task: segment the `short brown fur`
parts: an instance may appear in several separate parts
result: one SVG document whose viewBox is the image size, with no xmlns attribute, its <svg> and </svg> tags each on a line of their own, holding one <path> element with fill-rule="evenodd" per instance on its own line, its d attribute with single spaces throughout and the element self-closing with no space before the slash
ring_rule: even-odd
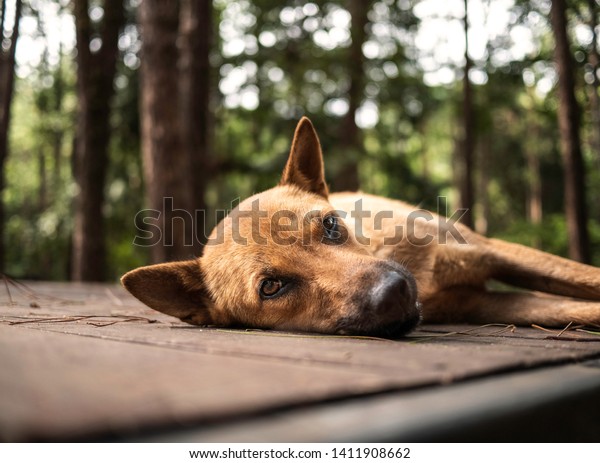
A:
<svg viewBox="0 0 600 463">
<path fill-rule="evenodd" d="M 352 333 L 397 336 L 413 328 L 421 316 L 426 322 L 505 323 L 565 327 L 569 322 L 600 326 L 600 269 L 578 263 L 523 246 L 484 237 L 459 224 L 448 223 L 435 214 L 421 211 L 423 218 L 412 220 L 418 208 L 402 202 L 360 193 L 329 194 L 325 181 L 321 149 L 316 132 L 308 119 L 304 118 L 299 122 L 292 144 L 292 148 L 279 185 L 245 200 L 216 227 L 201 257 L 190 261 L 168 263 L 138 268 L 124 275 L 122 282 L 132 294 L 151 307 L 190 323 L 202 325 L 237 326 L 332 333 Z M 497 280 L 537 292 L 494 292 L 486 289 L 486 282 Z M 358 201 L 370 214 L 357 232 L 352 214 Z M 266 280 L 276 282 L 281 288 L 274 298 L 265 294 L 262 286 Z M 330 235 L 326 228 L 331 215 L 337 215 L 337 235 Z M 396 239 L 398 227 L 406 232 Z"/>
</svg>

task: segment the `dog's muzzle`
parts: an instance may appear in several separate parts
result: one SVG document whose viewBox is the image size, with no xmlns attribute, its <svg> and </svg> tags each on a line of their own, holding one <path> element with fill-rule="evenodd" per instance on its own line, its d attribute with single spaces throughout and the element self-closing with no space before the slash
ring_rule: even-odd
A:
<svg viewBox="0 0 600 463">
<path fill-rule="evenodd" d="M 384 261 L 378 267 L 377 277 L 370 287 L 359 299 L 358 306 L 354 314 L 339 321 L 337 332 L 343 334 L 365 335 L 383 337 L 398 337 L 408 333 L 418 325 L 421 319 L 420 305 L 417 301 L 417 289 L 415 279 L 407 269 L 395 262 Z"/>
</svg>

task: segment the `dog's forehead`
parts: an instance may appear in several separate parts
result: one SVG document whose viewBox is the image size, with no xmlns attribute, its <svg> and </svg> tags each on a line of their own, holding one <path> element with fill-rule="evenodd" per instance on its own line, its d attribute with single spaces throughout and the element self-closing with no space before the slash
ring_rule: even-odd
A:
<svg viewBox="0 0 600 463">
<path fill-rule="evenodd" d="M 313 211 L 320 211 L 330 206 L 328 201 L 324 198 L 315 194 L 307 192 L 293 186 L 281 185 L 250 197 L 241 202 L 236 209 L 231 212 L 230 217 L 234 217 L 240 214 L 244 217 L 248 217 L 249 212 L 255 214 L 258 209 L 261 218 L 266 217 L 265 212 L 270 218 L 274 215 L 289 212 L 295 213 L 302 217 L 307 214 Z"/>
<path fill-rule="evenodd" d="M 333 208 L 326 199 L 314 194 L 308 193 L 291 186 L 279 186 L 246 199 L 230 212 L 221 225 L 222 229 L 226 236 L 237 236 L 254 232 L 259 228 L 264 232 L 277 231 L 280 227 L 289 228 L 290 224 L 297 224 L 308 223 L 315 217 L 321 216 L 323 212 Z"/>
<path fill-rule="evenodd" d="M 204 257 L 211 258 L 217 255 L 221 257 L 231 253 L 239 255 L 246 255 L 254 253 L 262 247 L 272 244 L 273 240 L 278 241 L 294 236 L 298 237 L 306 233 L 310 233 L 314 226 L 314 217 L 320 217 L 326 212 L 333 209 L 329 202 L 324 198 L 290 186 L 278 186 L 251 197 L 243 201 L 222 220 L 213 231 L 205 248 Z"/>
</svg>

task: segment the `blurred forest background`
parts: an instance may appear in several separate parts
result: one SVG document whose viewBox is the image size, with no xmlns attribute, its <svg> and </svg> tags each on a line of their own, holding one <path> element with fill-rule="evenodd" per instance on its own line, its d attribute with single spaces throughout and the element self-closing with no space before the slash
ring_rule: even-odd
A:
<svg viewBox="0 0 600 463">
<path fill-rule="evenodd" d="M 332 190 L 356 189 L 401 199 L 435 210 L 438 195 L 449 198 L 449 213 L 461 205 L 472 211 L 464 220 L 481 233 L 534 246 L 582 261 L 600 264 L 600 138 L 598 7 L 597 0 L 334 0 L 306 2 L 295 0 L 1 0 L 0 97 L 0 233 L 0 264 L 4 273 L 18 278 L 92 280 L 113 280 L 136 265 L 187 257 L 202 250 L 184 244 L 182 227 L 196 226 L 201 239 L 205 220 L 172 220 L 172 209 L 204 210 L 208 231 L 218 218 L 214 211 L 231 207 L 234 200 L 275 185 L 284 164 L 296 122 L 303 115 L 310 116 L 320 135 L 326 159 L 327 176 Z M 163 197 L 175 198 L 164 216 L 164 237 L 173 236 L 173 246 L 134 246 L 133 239 L 152 223 L 151 216 L 136 215 L 144 208 L 162 209 Z"/>
</svg>

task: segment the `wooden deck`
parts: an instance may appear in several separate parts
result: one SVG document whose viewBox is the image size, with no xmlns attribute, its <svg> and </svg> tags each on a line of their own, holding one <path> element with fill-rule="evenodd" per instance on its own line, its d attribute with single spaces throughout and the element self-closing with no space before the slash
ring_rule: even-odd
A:
<svg viewBox="0 0 600 463">
<path fill-rule="evenodd" d="M 8 282 L 0 292 L 0 441 L 146 440 L 257 441 L 427 440 L 480 438 L 490 440 L 523 438 L 585 440 L 600 437 L 600 335 L 572 329 L 566 331 L 504 326 L 423 326 L 407 338 L 399 341 L 258 331 L 241 331 L 192 327 L 146 308 L 117 285 Z"/>
</svg>

